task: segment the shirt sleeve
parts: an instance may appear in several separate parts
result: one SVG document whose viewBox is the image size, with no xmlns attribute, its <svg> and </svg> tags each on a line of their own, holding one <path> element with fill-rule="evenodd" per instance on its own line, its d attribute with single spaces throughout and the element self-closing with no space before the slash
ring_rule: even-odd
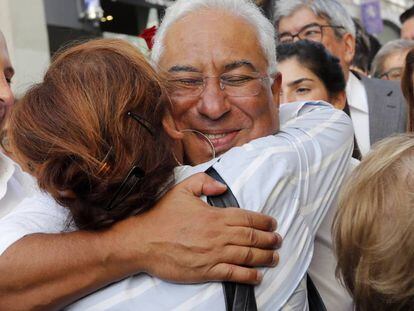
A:
<svg viewBox="0 0 414 311">
<path fill-rule="evenodd" d="M 57 204 L 48 194 L 38 192 L 31 197 L 25 199 L 10 213 L 0 220 L 0 255 L 4 253 L 11 245 L 25 236 L 30 234 L 39 233 L 60 233 L 64 231 L 69 231 L 74 229 L 70 227 L 69 220 L 69 211 L 65 208 Z"/>
<path fill-rule="evenodd" d="M 299 208 L 296 212 L 304 216 L 312 231 L 319 226 L 323 210 L 334 198 L 344 177 L 351 158 L 350 154 L 353 144 L 353 129 L 349 117 L 344 113 L 323 102 L 303 102 L 284 105 L 290 116 L 284 123 L 277 134 L 254 140 L 247 144 L 230 150 L 214 163 L 213 166 L 229 186 L 242 208 L 260 212 L 264 212 L 281 216 L 281 211 L 295 203 Z M 289 208 L 289 214 L 295 213 Z"/>
</svg>

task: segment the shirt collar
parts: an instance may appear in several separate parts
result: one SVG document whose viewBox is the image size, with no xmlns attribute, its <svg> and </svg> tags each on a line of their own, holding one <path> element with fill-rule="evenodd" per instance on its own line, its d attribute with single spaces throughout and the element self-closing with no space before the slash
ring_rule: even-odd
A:
<svg viewBox="0 0 414 311">
<path fill-rule="evenodd" d="M 7 186 L 8 182 L 13 175 L 16 169 L 16 164 L 9 158 L 0 151 L 0 199 L 4 197 L 7 190 Z"/>
<path fill-rule="evenodd" d="M 6 196 L 9 181 L 13 178 L 20 186 L 24 191 L 26 195 L 30 195 L 34 193 L 34 191 L 38 191 L 36 180 L 30 175 L 22 170 L 18 164 L 1 152 L 0 153 L 0 200 Z"/>
<path fill-rule="evenodd" d="M 354 109 L 359 110 L 365 113 L 369 113 L 368 107 L 367 96 L 365 88 L 361 81 L 350 71 L 346 87 L 346 93 L 348 105 Z"/>
</svg>

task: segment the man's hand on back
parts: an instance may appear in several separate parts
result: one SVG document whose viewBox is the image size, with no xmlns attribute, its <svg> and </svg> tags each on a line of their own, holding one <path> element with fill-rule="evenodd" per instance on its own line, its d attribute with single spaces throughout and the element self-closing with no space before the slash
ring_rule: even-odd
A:
<svg viewBox="0 0 414 311">
<path fill-rule="evenodd" d="M 132 218 L 117 225 L 111 234 L 115 232 L 117 236 L 115 240 L 120 247 L 128 249 L 129 262 L 134 262 L 134 258 L 141 258 L 141 262 L 136 262 L 141 270 L 165 280 L 184 283 L 202 282 L 214 280 L 223 280 L 257 284 L 261 278 L 259 271 L 245 266 L 275 266 L 278 261 L 278 255 L 275 249 L 279 247 L 282 238 L 274 232 L 276 228 L 276 221 L 268 216 L 236 208 L 221 209 L 210 206 L 197 197 L 203 195 L 218 195 L 225 191 L 226 187 L 204 174 L 200 173 L 189 178 L 176 186 L 163 197 L 154 208 L 144 214 Z"/>
<path fill-rule="evenodd" d="M 0 257 L 0 310 L 58 310 L 80 298 L 109 284 L 124 278 L 141 272 L 145 272 L 165 280 L 184 283 L 202 282 L 216 280 L 225 280 L 249 283 L 256 283 L 260 281 L 259 271 L 246 266 L 274 266 L 278 260 L 275 250 L 280 243 L 280 237 L 274 233 L 276 222 L 271 217 L 235 208 L 222 209 L 209 206 L 197 197 L 201 195 L 218 195 L 225 191 L 225 187 L 204 174 L 198 174 L 177 185 L 166 194 L 155 207 L 144 214 L 121 221 L 108 230 L 97 232 L 79 231 L 61 234 L 29 234 L 11 245 Z"/>
</svg>

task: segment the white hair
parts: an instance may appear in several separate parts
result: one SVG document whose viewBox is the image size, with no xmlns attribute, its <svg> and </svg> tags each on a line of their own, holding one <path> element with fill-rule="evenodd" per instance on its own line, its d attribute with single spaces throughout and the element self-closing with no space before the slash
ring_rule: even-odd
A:
<svg viewBox="0 0 414 311">
<path fill-rule="evenodd" d="M 272 74 L 276 72 L 276 48 L 274 27 L 270 21 L 265 17 L 257 6 L 251 0 L 178 0 L 166 10 L 166 13 L 154 39 L 154 43 L 151 55 L 151 62 L 156 66 L 159 62 L 165 47 L 165 37 L 168 30 L 176 21 L 194 12 L 205 9 L 221 10 L 232 15 L 241 17 L 254 27 L 257 33 L 258 41 L 268 62 L 268 66 L 267 70 L 268 74 Z M 194 27 L 198 27 L 196 24 Z"/>
<path fill-rule="evenodd" d="M 340 26 L 345 28 L 345 32 L 352 34 L 355 39 L 356 33 L 355 25 L 351 16 L 344 6 L 338 0 L 281 0 L 276 2 L 274 18 L 276 27 L 277 28 L 281 18 L 289 16 L 301 8 L 305 7 L 309 9 L 317 16 L 323 18 L 328 19 L 332 26 Z M 339 34 L 342 36 L 344 33 L 337 29 L 335 29 L 335 33 Z"/>
<path fill-rule="evenodd" d="M 372 62 L 371 71 L 371 76 L 378 78 L 384 73 L 384 64 L 387 58 L 396 53 L 403 53 L 413 48 L 414 48 L 414 40 L 397 39 L 390 41 L 383 46 L 377 53 L 374 58 Z"/>
</svg>

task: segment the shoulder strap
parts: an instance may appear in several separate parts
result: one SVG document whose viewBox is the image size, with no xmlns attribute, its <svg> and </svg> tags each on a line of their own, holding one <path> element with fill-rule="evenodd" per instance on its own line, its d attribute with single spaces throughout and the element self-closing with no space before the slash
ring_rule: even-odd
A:
<svg viewBox="0 0 414 311">
<path fill-rule="evenodd" d="M 307 275 L 307 291 L 308 299 L 309 311 L 325 311 L 327 310 L 324 304 L 323 300 L 309 275 Z"/>
<path fill-rule="evenodd" d="M 223 287 L 225 295 L 226 309 L 228 311 L 257 311 L 257 306 L 254 291 L 254 287 L 251 285 L 229 282 L 223 282 Z M 307 275 L 307 290 L 309 309 L 311 311 L 326 311 L 326 308 L 322 299 L 317 289 L 309 275 Z M 207 197 L 208 203 L 213 206 L 224 208 L 231 206 L 232 207 L 239 207 L 237 200 L 229 187 L 224 194 L 217 196 L 211 196 Z M 216 180 L 226 185 L 226 183 L 217 172 L 214 168 L 210 167 L 205 173 Z"/>
<path fill-rule="evenodd" d="M 227 311 L 257 311 L 257 306 L 254 291 L 254 287 L 251 285 L 229 282 L 223 282 L 223 287 L 225 296 L 226 308 Z M 208 203 L 213 206 L 224 208 L 231 206 L 232 207 L 239 207 L 237 200 L 234 195 L 229 188 L 224 194 L 217 196 L 211 196 L 207 197 Z M 205 173 L 221 183 L 226 184 L 225 182 L 217 172 L 214 168 L 210 167 Z"/>
</svg>

